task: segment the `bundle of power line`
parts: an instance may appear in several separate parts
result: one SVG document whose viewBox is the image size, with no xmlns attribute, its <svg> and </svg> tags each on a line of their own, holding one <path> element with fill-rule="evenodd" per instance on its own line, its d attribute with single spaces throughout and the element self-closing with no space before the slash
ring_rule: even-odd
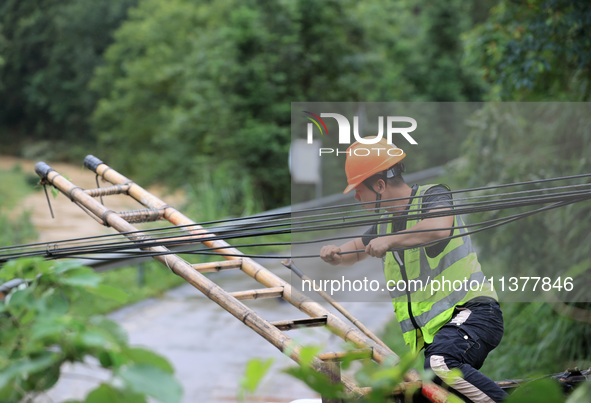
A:
<svg viewBox="0 0 591 403">
<path fill-rule="evenodd" d="M 246 253 L 238 255 L 221 252 L 218 247 L 201 247 L 202 242 L 220 240 L 229 241 L 233 247 L 243 249 L 249 248 L 286 247 L 361 237 L 369 225 L 393 219 L 383 216 L 383 211 L 366 210 L 363 203 L 349 203 L 326 207 L 319 207 L 286 212 L 202 222 L 197 225 L 174 226 L 108 235 L 75 238 L 44 243 L 34 243 L 0 248 L 0 262 L 18 258 L 38 256 L 48 259 L 81 258 L 105 260 L 144 256 L 152 256 L 168 253 L 143 250 L 155 246 L 175 247 L 175 253 L 202 255 L 234 256 L 281 259 L 290 258 L 318 258 L 318 254 L 293 255 L 276 253 Z M 562 177 L 450 191 L 454 198 L 454 206 L 451 210 L 447 207 L 419 208 L 413 219 L 422 219 L 452 215 L 468 216 L 470 223 L 463 226 L 469 235 L 514 222 L 532 215 L 586 200 L 591 199 L 591 183 L 568 183 L 577 180 L 585 182 L 591 174 L 582 174 Z M 304 234 L 307 240 L 267 242 L 246 242 L 251 238 L 278 236 L 287 234 Z M 475 213 L 490 212 L 500 212 L 514 208 L 530 209 L 477 222 L 471 219 Z M 319 237 L 319 232 L 338 231 L 338 235 Z M 525 186 L 540 188 L 508 191 L 504 190 Z M 421 196 L 412 199 L 414 203 L 421 204 Z M 404 199 L 390 199 L 383 202 L 396 201 L 404 203 Z M 453 228 L 438 228 L 433 230 L 449 230 Z M 403 209 L 410 204 L 398 204 Z M 191 231 L 198 227 L 199 235 Z M 394 216 L 394 220 L 407 218 Z M 412 229 L 407 232 L 422 232 Z M 554 186 L 540 187 L 549 184 Z M 450 236 L 442 240 L 454 238 Z"/>
</svg>

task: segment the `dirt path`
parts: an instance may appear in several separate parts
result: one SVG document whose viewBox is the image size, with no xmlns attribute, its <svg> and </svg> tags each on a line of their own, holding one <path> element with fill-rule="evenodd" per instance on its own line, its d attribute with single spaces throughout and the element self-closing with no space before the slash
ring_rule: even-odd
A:
<svg viewBox="0 0 591 403">
<path fill-rule="evenodd" d="M 33 193 L 26 197 L 14 212 L 18 214 L 22 211 L 30 211 L 32 222 L 39 236 L 38 242 L 49 242 L 67 239 L 116 233 L 116 231 L 102 226 L 61 193 L 55 199 L 48 188 L 49 197 L 55 218 L 52 220 L 43 188 L 40 188 Z M 95 174 L 79 165 L 47 162 L 52 168 L 69 179 L 72 183 L 85 189 L 96 188 Z M 113 211 L 123 211 L 133 209 L 143 208 L 140 204 L 128 196 L 111 196 L 103 198 L 105 205 Z M 20 166 L 24 172 L 35 174 L 34 168 L 37 161 L 33 161 L 7 156 L 0 156 L 0 169 L 9 170 L 16 166 Z M 183 199 L 180 194 L 170 195 L 164 194 L 163 189 L 158 187 L 153 187 L 148 190 L 169 204 L 178 207 Z M 99 183 L 101 187 L 110 186 L 108 182 L 100 179 Z"/>
</svg>

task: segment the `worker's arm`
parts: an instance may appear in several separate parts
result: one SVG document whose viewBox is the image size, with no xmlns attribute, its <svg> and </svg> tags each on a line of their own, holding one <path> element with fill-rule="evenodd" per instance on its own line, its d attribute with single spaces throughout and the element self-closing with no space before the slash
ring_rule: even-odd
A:
<svg viewBox="0 0 591 403">
<path fill-rule="evenodd" d="M 320 252 L 320 257 L 326 262 L 332 265 L 345 265 L 345 266 L 353 264 L 367 257 L 367 254 L 363 252 L 359 252 L 346 254 L 340 254 L 341 252 L 356 251 L 361 251 L 365 249 L 365 246 L 362 241 L 362 238 L 355 238 L 340 246 L 334 245 L 327 245 L 323 246 Z"/>
<path fill-rule="evenodd" d="M 412 227 L 394 234 L 375 238 L 368 243 L 365 249 L 366 255 L 382 258 L 388 250 L 399 248 L 406 248 L 439 240 L 448 237 L 452 232 L 454 216 L 452 215 L 424 219 Z M 445 211 L 450 209 L 437 209 L 437 211 Z M 420 230 L 430 230 L 423 232 L 413 232 Z"/>
</svg>

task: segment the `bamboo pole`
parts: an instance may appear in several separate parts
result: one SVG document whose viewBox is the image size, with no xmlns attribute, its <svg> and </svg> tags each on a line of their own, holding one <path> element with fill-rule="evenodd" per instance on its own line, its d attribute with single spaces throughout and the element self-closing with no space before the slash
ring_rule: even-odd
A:
<svg viewBox="0 0 591 403">
<path fill-rule="evenodd" d="M 401 359 L 393 352 L 377 343 L 357 329 L 349 325 L 319 304 L 293 289 L 289 283 L 274 274 L 252 259 L 240 256 L 241 252 L 222 240 L 204 240 L 203 244 L 210 248 L 218 248 L 218 252 L 222 254 L 229 254 L 237 256 L 223 256 L 229 260 L 242 259 L 242 270 L 260 283 L 268 287 L 284 287 L 283 298 L 297 308 L 311 317 L 327 316 L 327 327 L 345 341 L 350 341 L 359 348 L 372 347 L 374 362 L 383 363 L 391 356 L 397 362 Z M 199 225 L 172 207 L 168 205 L 107 165 L 93 155 L 88 155 L 83 162 L 86 167 L 114 185 L 129 185 L 129 195 L 146 207 L 153 209 L 164 209 L 164 218 L 174 225 L 192 227 L 186 230 L 192 235 L 199 237 L 210 236 L 209 232 Z M 438 403 L 453 400 L 454 396 L 434 383 L 424 383 L 422 389 L 423 395 L 432 401 Z M 410 370 L 405 375 L 405 380 L 409 382 L 417 382 L 422 380 L 416 370 Z"/>
<path fill-rule="evenodd" d="M 219 286 L 197 271 L 188 263 L 163 246 L 142 247 L 142 242 L 151 240 L 150 237 L 140 232 L 132 225 L 85 193 L 83 189 L 75 185 L 43 162 L 38 162 L 35 168 L 38 175 L 59 190 L 73 201 L 82 205 L 90 212 L 118 231 L 123 233 L 141 249 L 150 252 L 161 253 L 153 257 L 176 274 L 180 276 L 208 297 L 245 324 L 293 360 L 299 363 L 302 347 L 283 332 L 232 296 Z M 354 383 L 344 380 L 344 385 L 347 391 L 356 395 L 359 389 Z M 322 361 L 316 358 L 311 363 L 312 367 L 318 371 L 325 368 Z"/>
</svg>

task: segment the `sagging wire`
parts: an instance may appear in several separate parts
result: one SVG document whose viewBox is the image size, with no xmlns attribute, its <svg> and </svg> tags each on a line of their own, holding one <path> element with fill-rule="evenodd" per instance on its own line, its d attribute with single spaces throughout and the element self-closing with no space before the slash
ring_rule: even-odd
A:
<svg viewBox="0 0 591 403">
<path fill-rule="evenodd" d="M 126 236 L 135 233 L 151 233 L 155 232 L 162 233 L 166 233 L 163 231 L 176 231 L 214 224 L 227 223 L 258 220 L 266 222 L 281 221 L 289 221 L 285 224 L 276 224 L 280 226 L 293 224 L 292 216 L 304 213 L 334 209 L 354 207 L 358 208 L 352 212 L 335 212 L 324 214 L 318 214 L 310 216 L 302 216 L 298 219 L 305 219 L 333 215 L 339 215 L 339 220 L 344 215 L 353 214 L 357 211 L 363 209 L 363 205 L 368 204 L 373 204 L 373 202 L 357 203 L 343 204 L 335 206 L 317 207 L 295 211 L 266 214 L 258 214 L 250 216 L 219 220 L 207 221 L 193 224 L 127 232 L 108 235 L 103 235 L 59 241 L 53 242 L 56 244 L 85 240 Z M 480 187 L 451 191 L 447 192 L 451 194 L 464 193 L 523 185 L 529 185 L 564 180 L 583 178 L 591 176 L 591 174 L 580 174 L 560 177 L 518 182 L 514 183 Z M 564 189 L 583 186 L 589 186 L 589 184 L 560 186 L 551 188 L 526 190 L 509 193 L 473 196 L 460 199 L 455 199 L 455 203 L 478 198 L 495 197 L 524 193 L 550 191 L 558 189 Z M 0 247 L 0 251 L 3 250 L 44 245 L 44 243 L 32 243 L 34 244 L 12 246 L 8 247 Z M 228 226 L 213 227 L 209 232 L 202 228 L 198 229 L 207 233 L 223 233 Z M 249 228 L 254 229 L 267 227 L 273 227 L 272 223 L 264 226 L 254 226 Z M 384 200 L 384 202 L 399 201 L 406 198 L 397 198 L 393 199 Z M 228 232 L 234 230 L 236 226 L 230 225 Z M 409 204 L 401 206 L 406 208 Z M 367 218 L 367 213 L 363 215 Z"/>
<path fill-rule="evenodd" d="M 266 246 L 270 244 L 267 243 L 263 244 L 251 244 L 224 246 L 206 248 L 156 252 L 138 252 L 130 251 L 128 257 L 146 257 L 163 256 L 173 254 L 184 254 L 210 256 L 240 257 L 258 259 L 286 259 L 291 258 L 296 259 L 319 258 L 319 254 L 284 255 L 278 254 L 256 254 L 234 253 L 222 252 L 223 249 L 232 249 L 259 246 Z M 464 233 L 446 237 L 429 242 L 413 246 L 413 248 L 431 246 L 435 244 L 456 238 L 470 235 L 508 223 L 513 222 L 536 213 L 576 203 L 578 201 L 574 200 L 573 201 L 561 202 L 531 212 L 519 214 L 511 218 L 501 218 L 492 220 L 491 221 L 500 221 L 488 226 Z M 287 246 L 295 244 L 312 243 L 342 239 L 347 239 L 359 237 L 360 235 L 354 236 L 347 236 L 310 241 L 300 241 L 280 243 L 273 243 Z M 450 230 L 455 227 L 448 228 L 407 231 L 407 233 L 446 230 Z M 355 253 L 364 252 L 366 250 L 353 250 L 339 253 L 342 255 Z M 66 257 L 77 258 L 85 256 L 73 254 Z M 102 258 L 96 257 L 95 260 L 110 260 L 110 258 Z M 403 250 L 406 248 L 396 248 L 391 251 Z M 387 236 L 392 234 L 386 234 L 384 235 L 376 235 L 375 237 Z M 472 224 L 472 226 L 477 225 L 481 225 L 487 221 L 479 224 Z"/>
<path fill-rule="evenodd" d="M 380 216 L 380 213 L 345 216 L 340 212 L 335 212 L 328 215 L 340 214 L 338 218 L 326 219 L 309 220 L 310 218 L 327 216 L 328 214 L 323 214 L 314 216 L 298 217 L 308 219 L 294 222 L 293 218 L 290 222 L 275 224 L 252 225 L 248 227 L 249 230 L 271 228 L 287 226 L 292 226 L 292 228 L 307 228 L 298 224 L 307 224 L 333 221 L 337 219 L 340 220 L 361 218 L 365 219 L 356 223 L 363 225 L 372 223 L 374 216 Z M 121 233 L 112 235 L 104 235 L 92 237 L 78 238 L 71 240 L 58 241 L 54 243 L 74 243 L 103 238 L 103 239 L 115 237 L 120 238 L 121 235 L 130 236 L 135 233 L 158 232 L 158 234 L 167 234 L 171 231 L 178 231 L 182 229 L 189 229 L 192 227 L 199 227 L 200 224 L 190 224 L 185 226 L 174 226 L 172 227 Z M 516 203 L 515 205 L 506 206 L 502 204 L 493 205 L 497 200 L 481 202 L 477 202 L 470 204 L 460 204 L 465 209 L 459 214 L 482 211 L 478 209 L 468 209 L 473 206 L 490 204 L 488 205 L 493 206 L 486 209 L 498 209 L 517 206 L 517 201 L 537 200 L 537 204 L 548 200 L 542 199 L 537 199 L 537 195 L 532 197 L 515 198 L 500 200 L 504 203 Z M 239 230 L 234 227 L 217 227 L 206 230 L 202 227 L 199 231 L 202 235 L 232 233 Z M 487 197 L 491 197 L 496 195 L 480 195 L 472 197 L 454 200 L 454 203 L 477 198 Z M 549 197 L 567 196 L 576 195 L 576 192 L 564 193 L 552 193 Z M 0 248 L 0 250 L 17 249 L 22 249 L 23 245 L 8 247 Z M 504 196 L 514 194 L 518 194 L 531 192 L 531 190 L 519 192 L 502 194 L 497 196 Z M 430 212 L 427 216 L 419 213 L 416 217 L 420 219 L 433 216 Z M 29 247 L 40 246 L 45 246 L 44 242 L 35 244 L 24 245 Z M 556 187 L 561 189 L 577 187 L 582 185 L 572 185 L 570 186 Z M 418 211 L 432 210 L 431 207 L 415 210 Z M 181 232 L 179 237 L 186 237 L 186 232 Z M 161 239 L 170 238 L 174 238 L 175 235 L 165 237 L 161 237 Z M 520 203 L 519 206 L 527 205 L 532 203 Z M 405 204 L 400 207 L 407 207 L 412 204 Z M 266 235 L 272 235 L 274 232 L 267 232 Z M 390 199 L 393 200 L 403 200 L 401 199 Z"/>
<path fill-rule="evenodd" d="M 127 250 L 126 256 L 130 257 L 164 255 L 172 253 L 205 255 L 210 254 L 216 254 L 222 256 L 237 256 L 261 258 L 283 258 L 283 256 L 275 255 L 246 255 L 242 253 L 224 253 L 219 250 L 267 246 L 291 246 L 355 238 L 362 235 L 349 235 L 304 241 L 255 243 L 235 245 L 228 245 L 206 248 L 177 250 L 157 253 L 141 251 L 129 251 L 129 245 L 115 247 L 108 247 L 104 249 L 98 248 L 90 250 L 63 249 L 57 254 L 52 252 L 52 257 L 81 257 L 86 253 L 113 252 L 113 250 Z M 411 233 L 458 229 L 463 228 L 468 229 L 466 233 L 456 235 L 415 246 L 416 247 L 429 246 L 445 240 L 477 233 L 489 229 L 512 222 L 536 213 L 589 199 L 590 194 L 585 194 L 585 198 L 574 198 L 570 200 L 562 200 L 550 206 L 543 207 L 535 210 L 523 213 L 518 213 L 508 217 L 504 217 L 487 220 L 482 222 L 453 227 L 422 230 L 407 230 L 406 233 Z M 146 242 L 133 243 L 133 246 L 144 250 L 156 246 L 167 246 L 173 244 L 178 245 L 178 242 L 164 242 L 157 240 L 150 239 Z M 427 216 L 457 215 L 457 212 L 445 207 L 445 211 L 423 214 Z M 217 237 L 199 238 L 198 242 L 219 240 L 225 238 Z M 290 256 L 294 258 L 303 258 L 320 257 L 316 254 L 310 255 Z M 469 230 L 473 227 L 482 227 L 474 230 Z M 343 252 L 346 253 L 364 252 L 362 251 Z M 386 220 L 392 220 L 391 216 Z M 258 233 L 248 235 L 260 235 Z M 96 258 L 102 260 L 109 259 Z"/>
<path fill-rule="evenodd" d="M 240 232 L 234 227 L 220 226 L 209 231 L 200 226 L 205 223 L 154 229 L 159 234 L 169 231 L 177 231 L 181 229 L 198 228 L 199 237 L 193 240 L 187 240 L 187 233 L 157 238 L 152 241 L 149 246 L 178 244 L 181 239 L 184 243 L 201 242 L 256 236 L 269 235 L 275 235 L 298 232 L 341 229 L 376 223 L 375 217 L 380 213 L 370 214 L 354 215 L 346 219 L 362 218 L 348 223 L 331 224 L 311 227 L 310 223 L 331 222 L 337 219 L 345 220 L 340 212 L 299 217 L 300 221 L 294 221 L 293 217 L 274 219 L 281 222 L 248 227 L 249 231 L 270 228 L 289 227 L 278 231 Z M 467 204 L 462 204 L 454 209 L 454 214 L 461 214 L 498 209 L 517 207 L 548 202 L 561 197 L 570 197 L 584 195 L 589 195 L 583 190 L 569 192 L 551 193 L 541 198 L 536 195 L 478 202 Z M 131 247 L 146 247 L 145 243 L 139 244 L 133 241 L 110 243 L 99 245 L 82 246 L 77 248 L 65 248 L 57 249 L 55 241 L 52 256 L 63 255 L 67 252 L 72 253 L 94 253 L 108 251 L 129 249 Z M 480 195 L 457 199 L 456 202 L 477 199 L 555 190 L 556 189 L 570 189 L 583 186 L 588 186 L 588 184 L 561 186 L 553 188 L 528 190 L 494 195 Z M 13 254 L 0 254 L 0 260 L 28 255 L 41 255 L 48 250 L 44 248 L 29 253 Z M 254 217 L 285 216 L 286 213 L 267 215 L 257 215 L 250 217 L 236 219 L 211 221 L 208 223 L 222 223 L 250 219 Z M 451 191 L 450 193 L 463 193 L 471 191 L 513 186 L 515 184 L 504 184 L 490 187 L 483 187 L 464 190 Z M 358 203 L 316 208 L 299 211 L 303 212 L 342 208 L 344 206 L 359 206 Z M 434 208 L 430 212 L 415 214 L 413 218 L 418 219 L 437 216 Z M 85 240 L 92 240 L 100 238 L 107 239 L 113 235 L 102 235 L 104 236 L 89 237 L 70 240 L 79 243 Z M 118 234 L 114 235 L 118 237 L 148 232 L 144 230 Z M 32 246 L 48 246 L 44 242 L 30 245 L 21 245 L 21 249 Z M 559 178 L 519 183 L 540 183 L 559 179 Z M 309 218 L 323 217 L 340 214 L 339 218 L 322 218 L 313 220 Z M 591 174 L 582 174 L 564 178 L 576 178 L 585 177 Z M 266 242 L 255 246 L 273 245 Z M 390 199 L 399 202 L 406 198 Z M 7 247 L 0 250 L 13 249 L 19 247 Z"/>
<path fill-rule="evenodd" d="M 55 246 L 51 254 L 53 256 L 61 255 L 62 256 L 66 254 L 66 252 L 71 253 L 75 252 L 82 253 L 93 253 L 105 251 L 111 252 L 116 248 L 120 250 L 123 249 L 127 249 L 132 246 L 136 247 L 140 246 L 145 247 L 150 246 L 163 245 L 178 244 L 179 242 L 174 240 L 172 241 L 164 242 L 157 240 L 153 240 L 147 245 L 145 241 L 140 244 L 132 241 L 115 245 L 111 244 L 95 246 L 91 249 L 87 248 L 86 250 L 82 249 L 68 248 L 70 249 L 57 249 Z M 199 242 L 242 237 L 261 235 L 260 231 L 259 233 L 241 233 L 230 236 L 219 236 L 200 237 L 195 241 Z M 338 226 L 333 225 L 327 228 L 340 228 L 356 226 L 359 224 L 357 223 L 345 225 L 340 223 Z M 316 230 L 320 228 L 303 228 L 298 231 Z M 265 234 L 277 234 L 277 231 L 269 231 Z M 271 245 L 268 243 L 264 244 L 255 244 L 259 246 Z M 430 213 L 425 216 L 434 216 L 434 213 Z M 291 232 L 286 230 L 280 232 L 282 233 Z M 185 239 L 185 243 L 191 243 L 186 241 L 186 237 L 184 234 Z M 319 229 L 326 229 L 326 226 Z M 459 214 L 456 210 L 455 214 Z M 54 252 L 60 252 L 57 254 Z M 372 221 L 366 222 L 371 223 Z"/>
</svg>

